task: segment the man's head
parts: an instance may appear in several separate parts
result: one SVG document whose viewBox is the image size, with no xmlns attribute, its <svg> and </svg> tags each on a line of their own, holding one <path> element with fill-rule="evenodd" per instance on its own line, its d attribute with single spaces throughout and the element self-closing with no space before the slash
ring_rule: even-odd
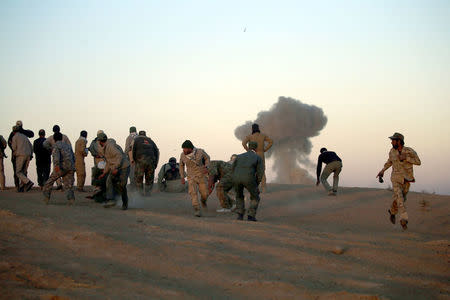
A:
<svg viewBox="0 0 450 300">
<path fill-rule="evenodd" d="M 231 163 L 232 162 L 237 158 L 237 154 L 232 154 L 230 158 Z"/>
<path fill-rule="evenodd" d="M 58 141 L 62 141 L 62 134 L 59 132 L 55 132 L 53 136 L 54 137 L 54 141 L 56 142 Z"/>
<path fill-rule="evenodd" d="M 258 145 L 258 143 L 254 141 L 250 141 L 248 144 L 248 148 L 251 150 L 256 150 Z"/>
<path fill-rule="evenodd" d="M 58 125 L 54 125 L 53 127 L 53 131 L 54 133 L 59 132 L 60 132 L 60 126 Z"/>
<path fill-rule="evenodd" d="M 86 138 L 87 138 L 87 131 L 84 130 L 80 132 L 80 136 Z"/>
<path fill-rule="evenodd" d="M 46 134 L 45 130 L 44 129 L 40 129 L 42 130 L 39 130 L 39 137 L 44 138 Z"/>
<path fill-rule="evenodd" d="M 97 140 L 100 144 L 103 147 L 105 144 L 107 140 L 107 136 L 104 132 L 100 132 L 102 133 L 97 134 Z"/>
<path fill-rule="evenodd" d="M 12 131 L 16 133 L 17 132 L 20 130 L 20 127 L 16 125 L 12 127 Z"/>
<path fill-rule="evenodd" d="M 393 136 L 389 137 L 391 139 L 391 143 L 394 149 L 398 149 L 400 147 L 404 145 L 404 136 L 401 134 L 396 132 Z"/>
<path fill-rule="evenodd" d="M 16 122 L 16 126 L 21 127 L 23 127 L 23 122 L 19 120 L 17 121 Z"/>
<path fill-rule="evenodd" d="M 194 147 L 193 143 L 189 140 L 186 140 L 182 145 L 183 152 L 186 156 L 187 155 L 193 152 Z"/>
<path fill-rule="evenodd" d="M 176 159 L 175 157 L 171 157 L 169 160 L 169 164 L 173 170 L 176 166 L 177 162 L 176 163 Z"/>
<path fill-rule="evenodd" d="M 137 131 L 136 127 L 135 126 L 131 126 L 133 127 L 130 127 L 129 132 L 132 133 L 136 133 Z"/>
<path fill-rule="evenodd" d="M 327 149 L 323 147 L 323 148 L 320 149 L 320 152 L 321 154 L 327 151 Z"/>
<path fill-rule="evenodd" d="M 252 134 L 258 132 L 260 132 L 259 127 L 259 125 L 255 123 L 252 125 Z"/>
<path fill-rule="evenodd" d="M 98 130 L 97 132 L 97 136 L 102 133 L 104 133 L 104 131 L 102 130 Z"/>
<path fill-rule="evenodd" d="M 139 132 L 139 136 L 146 136 L 146 131 L 142 130 L 140 131 Z"/>
</svg>

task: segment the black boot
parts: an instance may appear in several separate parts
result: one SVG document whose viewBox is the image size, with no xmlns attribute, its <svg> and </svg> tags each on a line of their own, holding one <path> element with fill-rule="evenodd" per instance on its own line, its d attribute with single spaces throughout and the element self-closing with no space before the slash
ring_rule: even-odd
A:
<svg viewBox="0 0 450 300">
<path fill-rule="evenodd" d="M 238 214 L 237 220 L 241 220 L 242 221 L 243 220 L 243 216 L 245 215 L 241 214 Z"/>
<path fill-rule="evenodd" d="M 122 206 L 122 210 L 127 210 L 128 208 L 128 200 L 127 189 L 125 185 L 123 192 L 122 190 L 122 202 L 123 202 Z"/>
<path fill-rule="evenodd" d="M 388 212 L 390 215 L 390 220 L 392 224 L 395 224 L 396 222 L 396 217 L 394 213 L 393 215 L 389 209 Z"/>
<path fill-rule="evenodd" d="M 248 221 L 251 221 L 256 222 L 257 220 L 255 217 L 248 215 Z"/>
</svg>

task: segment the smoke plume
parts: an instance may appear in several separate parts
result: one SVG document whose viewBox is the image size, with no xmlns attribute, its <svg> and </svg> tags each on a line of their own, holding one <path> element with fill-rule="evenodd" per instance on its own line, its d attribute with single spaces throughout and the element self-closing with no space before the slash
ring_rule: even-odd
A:
<svg viewBox="0 0 450 300">
<path fill-rule="evenodd" d="M 310 138 L 319 135 L 320 131 L 324 128 L 327 122 L 327 118 L 321 108 L 313 105 L 307 105 L 296 99 L 284 97 L 279 97 L 278 102 L 273 105 L 269 111 L 262 111 L 258 113 L 256 120 L 246 122 L 235 129 L 235 136 L 242 141 L 247 135 L 251 134 L 251 127 L 253 123 L 259 124 L 261 132 L 267 134 L 274 142 L 273 146 L 266 154 L 266 158 L 273 158 L 275 171 L 277 176 L 275 182 L 279 183 L 296 184 L 310 184 L 315 181 L 305 168 L 311 168 L 313 164 L 308 157 L 311 152 L 312 146 Z"/>
</svg>

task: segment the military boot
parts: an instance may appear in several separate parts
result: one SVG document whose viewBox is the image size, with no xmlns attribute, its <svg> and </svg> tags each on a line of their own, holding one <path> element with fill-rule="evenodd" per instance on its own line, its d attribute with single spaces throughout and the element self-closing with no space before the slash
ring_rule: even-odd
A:
<svg viewBox="0 0 450 300">
<path fill-rule="evenodd" d="M 404 230 L 408 229 L 407 228 L 408 221 L 403 219 L 399 221 L 401 222 L 400 223 L 403 229 Z"/>
<path fill-rule="evenodd" d="M 243 220 L 243 216 L 245 215 L 238 213 L 238 215 L 237 220 L 243 221 L 241 220 Z"/>
<path fill-rule="evenodd" d="M 257 220 L 255 217 L 248 215 L 248 219 L 247 217 L 248 221 L 251 221 L 256 222 Z"/>
<path fill-rule="evenodd" d="M 394 213 L 393 215 L 389 209 L 388 212 L 390 215 L 390 220 L 392 224 L 395 224 L 396 222 L 396 217 Z"/>
</svg>

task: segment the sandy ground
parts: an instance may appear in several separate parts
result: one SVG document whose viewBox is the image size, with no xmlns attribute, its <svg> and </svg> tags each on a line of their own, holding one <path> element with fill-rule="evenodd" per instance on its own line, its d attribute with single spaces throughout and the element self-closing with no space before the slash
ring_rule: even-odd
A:
<svg viewBox="0 0 450 300">
<path fill-rule="evenodd" d="M 215 212 L 219 202 L 214 194 L 209 200 L 209 209 L 202 218 L 194 218 L 187 194 L 165 194 L 156 192 L 148 199 L 132 198 L 128 212 L 117 207 L 106 209 L 86 198 L 87 193 L 76 193 L 77 200 L 75 206 L 67 207 L 63 192 L 55 192 L 49 206 L 44 205 L 39 191 L 20 194 L 10 191 L 0 193 L 0 299 L 11 299 L 239 299 L 450 299 L 450 196 L 411 193 L 407 202 L 410 218 L 409 229 L 404 232 L 399 225 L 392 225 L 388 219 L 387 210 L 391 201 L 391 192 L 386 190 L 351 188 L 344 188 L 337 197 L 328 197 L 321 188 L 289 185 L 269 185 L 268 192 L 263 194 L 257 223 L 236 221 L 234 214 L 219 214 Z"/>
</svg>

